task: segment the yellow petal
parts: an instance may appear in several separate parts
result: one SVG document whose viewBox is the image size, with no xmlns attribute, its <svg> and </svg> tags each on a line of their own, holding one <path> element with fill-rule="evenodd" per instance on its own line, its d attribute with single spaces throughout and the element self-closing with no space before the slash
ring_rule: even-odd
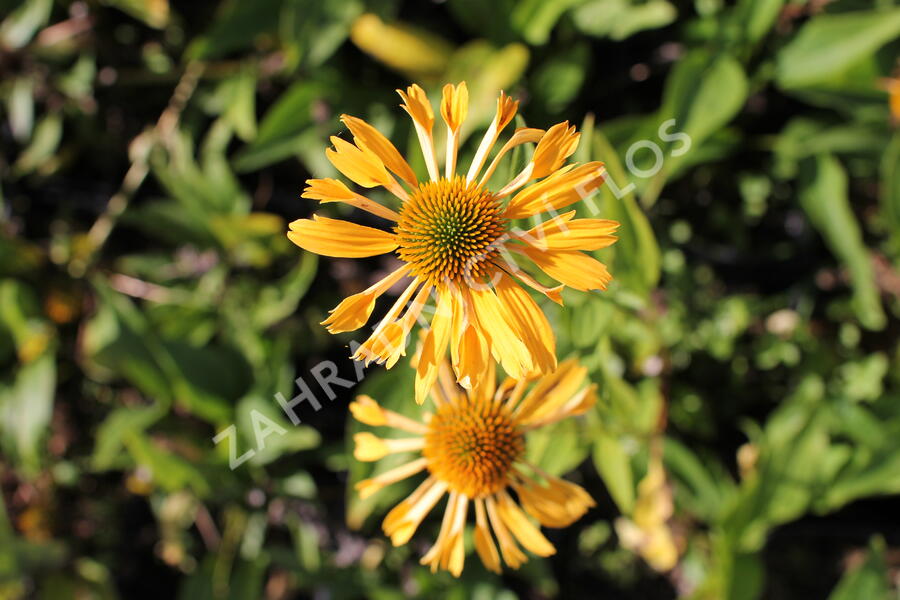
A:
<svg viewBox="0 0 900 600">
<path fill-rule="evenodd" d="M 307 187 L 302 194 L 303 198 L 315 199 L 323 203 L 342 202 L 389 220 L 397 221 L 399 216 L 396 212 L 366 197 L 352 191 L 339 180 L 328 178 L 324 179 L 310 179 L 306 181 Z"/>
<path fill-rule="evenodd" d="M 500 516 L 494 497 L 487 497 L 485 503 L 490 522 L 500 547 L 500 551 L 505 563 L 512 568 L 516 569 L 522 564 L 527 561 L 527 557 L 520 549 L 510 534 L 503 520 Z"/>
<path fill-rule="evenodd" d="M 434 114 L 429 100 L 423 89 L 414 83 L 406 89 L 405 93 L 401 90 L 397 90 L 404 102 L 401 106 L 412 118 L 430 177 L 435 182 L 438 178 L 438 168 L 432 132 L 434 121 Z"/>
<path fill-rule="evenodd" d="M 492 362 L 487 342 L 481 334 L 473 317 L 466 313 L 472 309 L 464 302 L 461 295 L 455 296 L 452 329 L 454 333 L 451 339 L 451 360 L 457 383 L 464 388 L 470 390 L 480 382 L 486 379 L 487 368 Z"/>
<path fill-rule="evenodd" d="M 527 292 L 518 285 L 508 275 L 501 275 L 496 285 L 497 296 L 503 309 L 507 320 L 529 350 L 534 368 L 541 373 L 550 373 L 556 368 L 557 362 L 555 354 L 555 336 L 551 327 L 544 314 Z"/>
<path fill-rule="evenodd" d="M 529 520 L 506 491 L 498 493 L 498 513 L 505 524 L 520 543 L 527 549 L 533 553 L 543 557 L 555 554 L 555 548 Z"/>
<path fill-rule="evenodd" d="M 408 542 L 422 521 L 433 508 L 447 490 L 446 483 L 436 481 L 433 477 L 429 477 L 406 499 L 389 512 L 383 523 L 383 529 L 386 535 L 390 537 L 392 544 L 398 546 Z"/>
<path fill-rule="evenodd" d="M 514 117 L 518 107 L 518 103 L 501 91 L 498 99 L 496 113 L 494 118 L 484 135 L 470 166 L 467 176 L 467 181 L 472 181 L 477 177 L 497 139 L 500 133 Z M 487 181 L 489 176 L 481 181 Z"/>
<path fill-rule="evenodd" d="M 558 369 L 554 372 L 541 378 L 525 398 L 516 410 L 516 416 L 522 424 L 527 424 L 549 413 L 553 412 L 568 402 L 584 388 L 587 378 L 587 369 L 573 359 L 569 359 L 560 364 Z"/>
<path fill-rule="evenodd" d="M 387 424 L 387 417 L 383 408 L 373 399 L 369 396 L 365 395 L 360 395 L 349 406 L 351 413 L 356 420 L 362 423 L 373 426 L 382 426 Z"/>
<path fill-rule="evenodd" d="M 416 402 L 421 405 L 424 401 L 434 384 L 437 377 L 440 364 L 443 360 L 449 340 L 450 329 L 452 318 L 452 297 L 450 291 L 445 289 L 439 291 L 439 297 L 436 309 L 429 329 L 426 334 L 416 368 L 415 393 Z"/>
<path fill-rule="evenodd" d="M 420 125 L 429 132 L 432 130 L 434 122 L 434 115 L 432 107 L 424 90 L 418 84 L 413 84 L 407 87 L 406 93 L 401 89 L 396 90 L 403 100 L 402 108 L 410 115 L 416 124 Z"/>
<path fill-rule="evenodd" d="M 569 165 L 558 170 L 545 179 L 517 193 L 510 201 L 505 212 L 505 217 L 509 219 L 526 218 L 544 212 L 553 212 L 591 196 L 604 182 L 606 174 L 603 163 L 597 161 L 575 166 Z"/>
<path fill-rule="evenodd" d="M 386 170 L 383 163 L 374 152 L 365 147 L 361 148 L 336 136 L 329 138 L 335 147 L 326 149 L 326 156 L 337 170 L 359 185 L 370 188 L 385 184 L 392 178 Z"/>
<path fill-rule="evenodd" d="M 468 92 L 465 80 L 464 81 L 457 86 L 448 83 L 444 86 L 441 105 L 441 113 L 443 118 L 449 129 L 455 132 L 459 130 L 466 117 L 468 106 Z"/>
<path fill-rule="evenodd" d="M 491 289 L 481 289 L 473 288 L 466 292 L 476 315 L 480 330 L 487 340 L 492 354 L 510 376 L 519 379 L 524 377 L 534 369 L 531 353 L 515 331 L 508 322 L 501 302 Z"/>
<path fill-rule="evenodd" d="M 474 533 L 474 540 L 476 551 L 487 569 L 499 574 L 501 572 L 500 561 L 500 557 L 492 538 L 485 513 L 484 500 L 480 498 L 475 500 L 476 525 Z"/>
<path fill-rule="evenodd" d="M 520 128 L 515 131 L 513 135 L 504 145 L 494 158 L 482 178 L 479 184 L 483 185 L 487 183 L 499 165 L 502 159 L 509 151 L 518 146 L 528 143 L 538 143 L 544 135 L 545 131 L 541 129 L 531 128 Z"/>
<path fill-rule="evenodd" d="M 390 453 L 388 447 L 382 439 L 368 432 L 361 432 L 354 435 L 354 444 L 355 442 L 354 456 L 357 460 L 365 462 L 377 461 Z"/>
<path fill-rule="evenodd" d="M 576 211 L 571 211 L 543 223 L 531 229 L 523 235 L 531 246 L 544 250 L 578 250 L 591 251 L 606 247 L 614 243 L 618 238 L 612 234 L 618 228 L 619 222 L 603 219 L 578 219 L 570 220 Z"/>
<path fill-rule="evenodd" d="M 534 166 L 533 178 L 542 178 L 560 168 L 566 159 L 574 153 L 577 147 L 580 136 L 576 131 L 575 126 L 569 126 L 567 121 L 555 125 L 549 129 L 540 140 L 532 158 Z"/>
<path fill-rule="evenodd" d="M 501 91 L 498 98 L 496 114 L 495 118 L 497 122 L 498 131 L 502 131 L 506 126 L 514 117 L 517 111 L 519 104 L 518 100 L 513 100 L 510 96 L 506 95 L 504 91 Z"/>
<path fill-rule="evenodd" d="M 333 334 L 343 332 L 356 330 L 367 322 L 374 308 L 376 299 L 406 275 L 409 269 L 408 265 L 396 270 L 389 275 L 363 291 L 347 297 L 336 307 L 330 311 L 330 316 L 321 323 Z"/>
<path fill-rule="evenodd" d="M 373 360 L 380 364 L 388 360 L 397 349 L 401 342 L 405 342 L 406 333 L 401 324 L 396 321 L 399 314 L 406 306 L 416 289 L 422 284 L 417 277 L 398 298 L 367 340 L 360 345 L 352 356 L 353 360 L 362 360 L 367 367 Z"/>
<path fill-rule="evenodd" d="M 341 116 L 341 120 L 350 130 L 357 144 L 370 150 L 381 160 L 386 167 L 415 189 L 418 185 L 418 181 L 412 169 L 394 145 L 380 132 L 374 127 L 362 119 L 345 114 Z"/>
<path fill-rule="evenodd" d="M 579 291 L 600 290 L 605 290 L 612 277 L 604 264 L 581 252 L 575 251 L 563 251 L 549 250 L 545 251 L 531 247 L 526 247 L 521 250 L 530 259 L 543 271 L 549 276 L 563 284 Z"/>
<path fill-rule="evenodd" d="M 371 478 L 359 481 L 355 487 L 361 499 L 365 499 L 390 484 L 395 483 L 416 474 L 426 468 L 428 460 L 423 457 L 391 469 Z"/>
<path fill-rule="evenodd" d="M 290 224 L 291 231 L 287 234 L 289 239 L 298 246 L 308 251 L 325 256 L 353 258 L 366 257 L 383 254 L 394 250 L 398 245 L 393 234 L 373 228 L 344 221 L 314 215 L 313 219 L 299 219 Z"/>
</svg>

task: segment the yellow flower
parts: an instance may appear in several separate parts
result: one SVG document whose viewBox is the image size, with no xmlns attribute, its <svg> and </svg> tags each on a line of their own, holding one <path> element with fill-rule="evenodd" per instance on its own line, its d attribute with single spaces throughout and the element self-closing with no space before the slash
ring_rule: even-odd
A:
<svg viewBox="0 0 900 600">
<path fill-rule="evenodd" d="M 371 462 L 393 453 L 412 452 L 419 455 L 407 462 L 356 484 L 356 489 L 363 499 L 387 486 L 425 471 L 428 475 L 412 494 L 391 510 L 383 521 L 383 530 L 395 546 L 407 543 L 426 516 L 446 494 L 448 498 L 438 539 L 420 563 L 460 576 L 464 561 L 464 532 L 470 505 L 475 513 L 474 543 L 476 551 L 487 568 L 500 573 L 501 560 L 514 569 L 527 560 L 519 545 L 539 556 L 550 556 L 556 550 L 529 517 L 546 527 L 566 527 L 578 519 L 595 503 L 582 487 L 550 475 L 525 460 L 525 433 L 573 415 L 584 414 L 595 402 L 595 386 L 587 384 L 586 370 L 571 359 L 560 364 L 558 371 L 543 377 L 518 380 L 509 377 L 494 389 L 492 368 L 490 385 L 480 386 L 478 393 L 457 387 L 447 361 L 440 362 L 438 381 L 430 391 L 436 410 L 419 422 L 379 406 L 371 397 L 361 396 L 349 406 L 354 417 L 365 425 L 393 427 L 410 435 L 402 438 L 380 438 L 366 431 L 355 436 L 355 458 Z"/>
<path fill-rule="evenodd" d="M 335 136 L 326 154 L 331 163 L 351 181 L 365 188 L 383 187 L 399 199 L 393 209 L 371 199 L 335 179 L 309 179 L 303 197 L 323 202 L 343 202 L 389 221 L 384 230 L 317 216 L 292 222 L 288 236 L 300 248 L 326 256 L 358 258 L 394 252 L 404 264 L 380 282 L 340 303 L 323 323 L 331 333 L 356 330 L 369 320 L 379 296 L 402 280 L 406 288 L 354 355 L 354 359 L 392 366 L 405 352 L 407 340 L 415 321 L 429 312 L 430 323 L 416 377 L 416 401 L 422 403 L 437 376 L 439 362 L 450 352 L 456 382 L 472 391 L 484 382 L 493 357 L 512 378 L 520 379 L 535 373 L 551 373 L 556 367 L 555 338 L 545 315 L 521 284 L 534 289 L 561 305 L 561 290 L 565 285 L 582 291 L 604 289 L 612 278 L 604 265 L 585 253 L 614 244 L 617 222 L 603 219 L 574 219 L 575 211 L 556 212 L 593 193 L 605 180 L 602 162 L 563 165 L 574 152 L 580 136 L 566 121 L 548 129 L 518 128 L 488 164 L 488 158 L 501 134 L 516 114 L 518 103 L 501 92 L 495 114 L 465 175 L 457 174 L 457 158 L 462 126 L 468 110 L 468 91 L 465 83 L 445 85 L 439 113 L 446 126 L 446 149 L 441 173 L 433 133 L 436 115 L 423 89 L 416 85 L 398 91 L 418 136 L 429 178 L 420 182 L 406 160 L 387 138 L 363 120 L 347 115 L 340 117 L 352 135 L 353 143 Z M 503 158 L 517 146 L 536 143 L 532 158 L 515 177 L 495 191 L 487 185 Z M 534 219 L 547 211 L 553 217 L 526 230 L 513 227 L 516 219 Z M 543 273 L 561 284 L 550 288 L 539 283 L 521 266 Z M 436 298 L 434 310 L 424 310 L 431 296 Z"/>
</svg>

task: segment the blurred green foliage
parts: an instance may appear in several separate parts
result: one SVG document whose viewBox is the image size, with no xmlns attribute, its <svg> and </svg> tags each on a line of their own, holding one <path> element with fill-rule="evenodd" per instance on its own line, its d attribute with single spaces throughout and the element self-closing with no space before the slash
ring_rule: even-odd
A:
<svg viewBox="0 0 900 600">
<path fill-rule="evenodd" d="M 900 143 L 887 98 L 900 49 L 900 9 L 891 1 L 448 0 L 442 4 L 394 0 L 278 0 L 172 3 L 165 0 L 0 0 L 0 599 L 33 598 L 454 598 L 577 597 L 733 599 L 829 597 L 833 599 L 896 597 L 900 466 Z M 599 505 L 571 529 L 549 532 L 560 553 L 497 578 L 470 559 L 461 580 L 431 574 L 416 562 L 437 526 L 431 520 L 407 547 L 391 548 L 379 531 L 380 516 L 401 497 L 403 485 L 360 502 L 351 487 L 372 468 L 350 459 L 346 401 L 362 390 L 401 412 L 413 412 L 409 368 L 368 372 L 363 384 L 328 397 L 311 374 L 324 359 L 355 382 L 346 336 L 332 338 L 317 324 L 342 296 L 365 287 L 388 263 L 315 259 L 285 240 L 286 223 L 313 210 L 299 195 L 305 178 L 335 175 L 323 152 L 342 112 L 363 116 L 384 131 L 425 171 L 411 128 L 392 91 L 415 80 L 431 91 L 464 78 L 472 93 L 461 162 L 472 155 L 501 88 L 522 100 L 519 123 L 543 128 L 567 118 L 584 131 L 576 160 L 604 160 L 611 182 L 578 210 L 622 222 L 618 244 L 597 254 L 617 277 L 609 293 L 566 295 L 566 307 L 547 306 L 562 357 L 577 355 L 589 368 L 603 398 L 594 412 L 531 436 L 528 458 L 585 486 Z M 656 444 L 661 444 L 676 511 L 668 523 L 681 555 L 676 569 L 659 575 L 619 542 L 612 522 L 631 513 Z M 319 395 L 322 407 L 300 404 L 296 426 L 275 400 L 296 395 L 298 376 Z"/>
</svg>

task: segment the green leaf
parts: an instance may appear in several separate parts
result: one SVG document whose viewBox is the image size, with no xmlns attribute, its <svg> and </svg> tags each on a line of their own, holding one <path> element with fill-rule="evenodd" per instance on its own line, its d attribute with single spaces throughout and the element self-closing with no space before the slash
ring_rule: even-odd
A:
<svg viewBox="0 0 900 600">
<path fill-rule="evenodd" d="M 24 471 L 31 474 L 36 474 L 40 468 L 44 451 L 43 441 L 49 430 L 56 388 L 56 368 L 54 354 L 47 353 L 20 368 L 11 387 L 0 388 L 0 427 L 3 433 L 2 446 L 7 454 L 15 459 Z"/>
<path fill-rule="evenodd" d="M 880 190 L 881 209 L 895 243 L 900 244 L 900 133 L 895 133 L 883 155 L 880 172 L 882 184 Z"/>
<path fill-rule="evenodd" d="M 602 251 L 600 255 L 604 261 L 609 263 L 616 278 L 626 282 L 632 290 L 646 297 L 656 285 L 660 276 L 661 262 L 659 246 L 648 219 L 635 200 L 633 192 L 628 186 L 631 182 L 619 160 L 618 155 L 602 132 L 597 130 L 593 138 L 593 159 L 604 161 L 608 174 L 607 183 L 601 187 L 602 211 L 594 216 L 616 220 L 621 224 L 617 232 L 618 240 L 613 246 Z M 588 209 L 592 206 L 588 200 Z"/>
<path fill-rule="evenodd" d="M 251 141 L 256 135 L 257 130 L 255 109 L 256 85 L 256 73 L 251 69 L 245 67 L 240 74 L 227 81 L 226 89 L 222 92 L 226 98 L 227 106 L 224 113 L 224 118 L 231 124 L 238 136 L 245 141 Z"/>
<path fill-rule="evenodd" d="M 630 458 L 619 438 L 611 433 L 601 431 L 594 434 L 593 461 L 617 507 L 624 514 L 631 514 L 635 500 L 635 487 Z"/>
<path fill-rule="evenodd" d="M 802 88 L 820 83 L 838 75 L 888 42 L 900 36 L 900 7 L 886 10 L 833 14 L 815 16 L 802 28 L 798 34 L 777 56 L 776 71 L 776 80 L 779 86 L 785 89 Z"/>
<path fill-rule="evenodd" d="M 863 563 L 845 573 L 836 587 L 829 596 L 827 600 L 887 600 L 891 595 L 888 587 L 889 575 L 885 561 L 885 542 L 881 537 L 876 537 L 871 540 L 866 559 Z"/>
<path fill-rule="evenodd" d="M 664 123 L 669 119 L 675 119 L 665 135 L 674 137 L 679 132 L 689 137 L 691 145 L 687 149 L 682 138 L 673 140 L 663 139 L 664 166 L 659 175 L 664 179 L 678 170 L 680 164 L 710 136 L 732 120 L 743 106 L 749 90 L 747 78 L 740 63 L 729 54 L 711 55 L 704 51 L 693 51 L 678 62 L 666 82 L 663 103 L 657 122 Z"/>
<path fill-rule="evenodd" d="M 511 19 L 512 24 L 521 34 L 525 40 L 534 45 L 542 45 L 546 43 L 554 26 L 563 14 L 571 8 L 579 4 L 585 0 L 558 0 L 554 2 L 547 2 L 543 0 L 523 0 L 518 3 L 512 12 Z"/>
<path fill-rule="evenodd" d="M 55 113 L 49 113 L 40 120 L 35 128 L 31 141 L 19 156 L 13 166 L 13 171 L 18 175 L 28 174 L 43 167 L 53 156 L 56 152 L 62 139 L 63 127 L 62 115 Z"/>
<path fill-rule="evenodd" d="M 839 161 L 832 156 L 826 154 L 804 160 L 801 164 L 799 180 L 799 199 L 811 222 L 820 232 L 831 250 L 848 270 L 853 288 L 852 306 L 861 324 L 868 329 L 878 330 L 884 328 L 886 320 L 875 281 L 869 253 L 863 242 L 859 225 L 850 207 L 847 186 L 847 177 Z"/>
<path fill-rule="evenodd" d="M 25 0 L 0 23 L 0 45 L 14 50 L 22 47 L 30 41 L 37 31 L 47 23 L 53 6 L 52 0 Z"/>
</svg>

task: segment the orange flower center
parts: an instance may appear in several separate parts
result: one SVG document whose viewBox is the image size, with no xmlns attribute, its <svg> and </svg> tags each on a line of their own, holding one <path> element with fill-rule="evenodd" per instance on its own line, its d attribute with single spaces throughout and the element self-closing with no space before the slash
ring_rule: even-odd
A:
<svg viewBox="0 0 900 600">
<path fill-rule="evenodd" d="M 423 454 L 428 461 L 428 469 L 437 479 L 446 483 L 450 489 L 471 498 L 483 497 L 501 491 L 508 483 L 507 477 L 512 465 L 524 452 L 524 439 L 509 411 L 504 405 L 490 401 L 473 400 L 462 394 L 456 400 L 441 405 L 428 424 L 429 430 L 425 437 Z"/>
<path fill-rule="evenodd" d="M 502 215 L 502 207 L 492 193 L 478 186 L 475 182 L 467 183 L 464 177 L 458 176 L 451 181 L 444 178 L 420 184 L 419 189 L 403 204 L 396 229 L 399 257 L 411 265 L 413 274 L 436 284 L 449 280 L 456 281 L 478 280 L 492 272 L 492 260 L 498 253 L 495 243 L 505 231 L 506 222 Z"/>
</svg>

